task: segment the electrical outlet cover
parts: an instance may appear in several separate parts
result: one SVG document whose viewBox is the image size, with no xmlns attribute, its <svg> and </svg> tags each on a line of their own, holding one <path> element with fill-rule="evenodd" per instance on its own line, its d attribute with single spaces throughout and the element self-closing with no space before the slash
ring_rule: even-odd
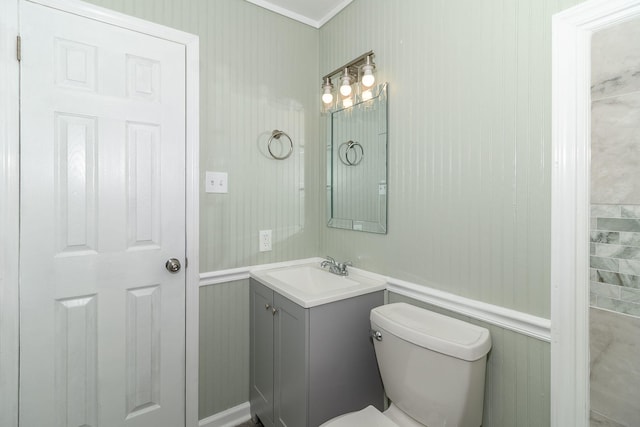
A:
<svg viewBox="0 0 640 427">
<path fill-rule="evenodd" d="M 259 233 L 259 251 L 262 252 L 267 251 L 271 251 L 272 249 L 272 230 L 260 230 Z"/>
</svg>

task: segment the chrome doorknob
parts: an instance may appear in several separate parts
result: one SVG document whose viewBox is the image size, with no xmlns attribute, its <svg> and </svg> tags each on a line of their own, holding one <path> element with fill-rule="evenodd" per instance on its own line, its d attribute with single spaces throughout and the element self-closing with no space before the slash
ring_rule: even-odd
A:
<svg viewBox="0 0 640 427">
<path fill-rule="evenodd" d="M 172 273 L 177 273 L 181 269 L 181 265 L 178 259 L 174 258 L 171 258 L 166 262 L 165 266 L 168 271 Z"/>
</svg>

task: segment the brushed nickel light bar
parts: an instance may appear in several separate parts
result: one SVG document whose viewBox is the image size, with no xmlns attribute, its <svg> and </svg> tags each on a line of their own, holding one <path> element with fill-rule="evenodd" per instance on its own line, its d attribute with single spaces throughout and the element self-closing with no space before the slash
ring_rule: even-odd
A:
<svg viewBox="0 0 640 427">
<path fill-rule="evenodd" d="M 353 101 L 352 97 L 353 91 L 353 85 L 359 83 L 363 90 L 363 98 L 365 98 L 364 93 L 370 89 L 375 83 L 375 77 L 373 73 L 375 69 L 375 64 L 373 61 L 374 53 L 372 50 L 363 54 L 351 61 L 339 67 L 330 73 L 326 74 L 322 79 L 322 101 L 326 108 L 330 108 L 334 101 L 334 98 L 332 78 L 338 77 L 340 85 L 339 90 L 342 100 L 343 106 L 346 107 L 353 105 Z"/>
</svg>

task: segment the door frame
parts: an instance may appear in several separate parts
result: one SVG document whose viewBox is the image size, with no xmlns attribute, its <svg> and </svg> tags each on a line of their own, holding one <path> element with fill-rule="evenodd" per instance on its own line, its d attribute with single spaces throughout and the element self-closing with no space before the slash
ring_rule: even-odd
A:
<svg viewBox="0 0 640 427">
<path fill-rule="evenodd" d="M 555 427 L 574 426 L 587 426 L 589 422 L 589 247 L 590 204 L 591 60 L 591 38 L 595 32 L 640 15 L 640 0 L 590 0 L 553 16 L 552 23 L 552 180 L 551 277 L 551 425 Z"/>
<path fill-rule="evenodd" d="M 19 131 L 19 64 L 16 58 L 16 38 L 19 33 L 19 1 L 28 1 L 174 42 L 185 46 L 186 97 L 185 101 L 186 113 L 185 191 L 186 251 L 187 266 L 185 274 L 186 279 L 185 346 L 185 427 L 195 427 L 199 424 L 198 413 L 199 243 L 199 41 L 198 36 L 150 22 L 76 0 L 0 0 L 0 75 L 7 77 L 0 80 L 0 200 L 8 201 L 0 205 L 0 426 L 18 427 L 19 315 Z"/>
</svg>

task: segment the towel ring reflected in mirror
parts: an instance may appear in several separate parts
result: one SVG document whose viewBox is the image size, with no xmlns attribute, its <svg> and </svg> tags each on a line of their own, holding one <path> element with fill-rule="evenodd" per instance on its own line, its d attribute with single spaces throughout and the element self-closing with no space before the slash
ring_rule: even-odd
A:
<svg viewBox="0 0 640 427">
<path fill-rule="evenodd" d="M 356 166 L 363 160 L 364 156 L 364 151 L 362 145 L 358 142 L 350 140 L 343 143 L 339 146 L 339 150 L 338 157 L 343 164 L 347 166 Z"/>
</svg>

